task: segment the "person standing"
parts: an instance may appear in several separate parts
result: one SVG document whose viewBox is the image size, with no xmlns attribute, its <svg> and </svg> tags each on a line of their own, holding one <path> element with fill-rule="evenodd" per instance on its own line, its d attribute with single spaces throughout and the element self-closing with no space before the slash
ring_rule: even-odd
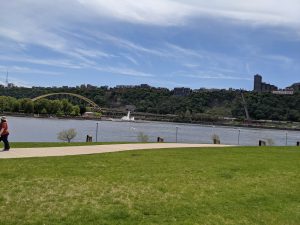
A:
<svg viewBox="0 0 300 225">
<path fill-rule="evenodd" d="M 8 140 L 9 133 L 8 128 L 7 120 L 5 116 L 3 116 L 1 117 L 0 130 L 0 141 L 3 141 L 4 145 L 4 147 L 3 151 L 9 151 L 10 147 Z"/>
</svg>

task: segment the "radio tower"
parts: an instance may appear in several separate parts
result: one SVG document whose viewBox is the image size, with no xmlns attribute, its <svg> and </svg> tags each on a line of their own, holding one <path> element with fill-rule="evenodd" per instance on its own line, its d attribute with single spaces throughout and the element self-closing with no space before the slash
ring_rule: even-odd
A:
<svg viewBox="0 0 300 225">
<path fill-rule="evenodd" d="M 6 85 L 8 88 L 9 83 L 8 76 L 8 72 L 7 70 L 6 79 Z"/>
</svg>

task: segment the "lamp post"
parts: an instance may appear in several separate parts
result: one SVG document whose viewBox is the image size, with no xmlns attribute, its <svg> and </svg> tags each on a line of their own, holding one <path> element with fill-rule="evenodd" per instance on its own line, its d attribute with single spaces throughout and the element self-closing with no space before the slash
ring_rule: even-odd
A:
<svg viewBox="0 0 300 225">
<path fill-rule="evenodd" d="M 288 132 L 286 132 L 286 147 L 288 144 Z"/>
<path fill-rule="evenodd" d="M 239 129 L 238 129 L 238 145 L 240 145 L 240 134 L 241 130 Z"/>
<path fill-rule="evenodd" d="M 96 124 L 96 142 L 98 142 L 98 129 L 99 125 L 98 127 L 98 121 Z"/>
<path fill-rule="evenodd" d="M 215 126 L 213 124 L 212 129 L 212 135 L 214 135 L 214 131 L 215 129 L 214 130 Z"/>
<path fill-rule="evenodd" d="M 178 140 L 178 126 L 176 126 L 176 144 Z"/>
</svg>

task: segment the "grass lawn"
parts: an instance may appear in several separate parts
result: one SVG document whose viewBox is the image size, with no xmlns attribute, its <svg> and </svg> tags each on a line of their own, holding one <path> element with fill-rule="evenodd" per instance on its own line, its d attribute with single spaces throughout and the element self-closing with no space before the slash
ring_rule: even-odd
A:
<svg viewBox="0 0 300 225">
<path fill-rule="evenodd" d="M 129 142 L 88 142 L 90 143 L 84 142 L 73 142 L 69 143 L 63 142 L 12 142 L 11 144 L 10 142 L 11 148 L 30 148 L 49 147 L 56 147 L 75 146 L 81 146 L 96 145 L 100 145 L 119 144 L 129 144 Z"/>
<path fill-rule="evenodd" d="M 292 147 L 288 148 L 270 147 L 261 148 L 253 147 L 237 147 L 239 148 L 209 149 L 178 149 L 143 151 L 135 151 L 79 156 L 0 160 L 0 224 L 7 225 L 39 224 L 52 225 L 126 224 L 130 225 L 153 224 L 182 224 L 221 225 L 225 224 L 240 225 L 300 225 L 300 148 Z"/>
</svg>

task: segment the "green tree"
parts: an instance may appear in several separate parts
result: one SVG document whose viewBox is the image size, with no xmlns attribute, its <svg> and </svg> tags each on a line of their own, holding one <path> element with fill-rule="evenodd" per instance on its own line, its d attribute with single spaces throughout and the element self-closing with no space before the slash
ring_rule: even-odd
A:
<svg viewBox="0 0 300 225">
<path fill-rule="evenodd" d="M 73 106 L 73 109 L 71 113 L 72 116 L 79 116 L 80 114 L 80 107 L 78 106 Z"/>
<path fill-rule="evenodd" d="M 49 113 L 54 115 L 56 114 L 63 109 L 63 103 L 59 100 L 54 100 L 49 102 L 51 103 L 48 106 L 48 111 Z"/>
<path fill-rule="evenodd" d="M 62 108 L 65 115 L 69 115 L 71 114 L 73 110 L 73 106 L 67 99 L 63 99 L 62 102 Z"/>
<path fill-rule="evenodd" d="M 12 110 L 12 102 L 13 98 L 5 96 L 0 96 L 0 108 L 1 112 L 11 112 Z"/>
<path fill-rule="evenodd" d="M 34 112 L 38 114 L 45 114 L 43 113 L 47 114 L 48 112 L 49 107 L 50 103 L 51 102 L 47 99 L 43 99 L 45 98 L 41 99 L 37 101 L 34 102 Z"/>
<path fill-rule="evenodd" d="M 34 104 L 31 99 L 28 99 L 24 98 L 26 99 L 21 99 L 20 102 L 20 111 L 23 111 L 25 113 L 34 113 Z"/>
<path fill-rule="evenodd" d="M 20 102 L 17 100 L 15 100 L 12 104 L 12 112 L 19 112 L 20 108 Z"/>
</svg>

